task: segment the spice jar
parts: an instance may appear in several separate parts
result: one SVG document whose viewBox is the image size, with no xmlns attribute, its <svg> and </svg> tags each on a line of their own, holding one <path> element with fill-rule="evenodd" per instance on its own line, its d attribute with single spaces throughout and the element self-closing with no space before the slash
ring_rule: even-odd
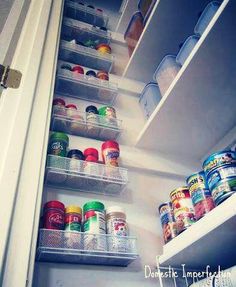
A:
<svg viewBox="0 0 236 287">
<path fill-rule="evenodd" d="M 49 149 L 48 153 L 51 155 L 59 156 L 61 157 L 65 157 L 67 152 L 67 148 L 69 143 L 69 139 L 67 135 L 64 133 L 59 132 L 55 132 L 51 134 L 49 142 Z"/>
<path fill-rule="evenodd" d="M 117 127 L 116 115 L 116 111 L 113 107 L 107 106 L 106 106 L 99 108 L 98 112 L 101 117 L 100 118 L 100 124 L 103 125 L 108 126 Z"/>
<path fill-rule="evenodd" d="M 66 105 L 64 100 L 60 98 L 55 98 L 53 101 L 53 114 L 63 116 L 65 116 L 66 112 L 65 111 L 65 105 Z"/>
<path fill-rule="evenodd" d="M 69 169 L 66 185 L 72 188 L 80 189 L 83 188 L 84 183 L 85 184 L 82 178 L 84 169 L 84 164 L 83 162 L 85 158 L 82 152 L 83 151 L 81 151 L 77 149 L 73 149 L 68 152 L 67 157 L 71 159 L 69 160 L 68 165 L 68 171 Z"/>
<path fill-rule="evenodd" d="M 45 203 L 43 211 L 43 228 L 47 229 L 64 230 L 64 220 L 65 214 L 64 210 L 65 208 L 64 204 L 58 201 L 50 201 L 46 203 Z"/>
<path fill-rule="evenodd" d="M 84 70 L 81 66 L 77 65 L 72 68 L 72 72 L 74 72 L 80 74 L 84 74 Z"/>
<path fill-rule="evenodd" d="M 61 69 L 63 69 L 67 70 L 72 71 L 72 67 L 68 64 L 62 64 L 61 67 Z"/>
<path fill-rule="evenodd" d="M 99 175 L 99 167 L 96 163 L 98 162 L 99 154 L 98 155 L 98 150 L 93 148 L 88 148 L 84 150 L 85 161 L 84 166 L 84 172 L 91 176 L 91 175 L 95 176 Z"/>
<path fill-rule="evenodd" d="M 98 71 L 97 74 L 97 78 L 99 79 L 108 81 L 109 79 L 109 74 L 105 71 Z"/>
<path fill-rule="evenodd" d="M 52 125 L 54 130 L 63 132 L 67 130 L 67 123 L 65 118 L 66 114 L 65 102 L 63 99 L 59 98 L 55 98 L 53 101 L 53 112 Z"/>
<path fill-rule="evenodd" d="M 113 236 L 108 237 L 108 245 L 109 251 L 120 252 L 126 252 L 128 247 L 127 243 L 127 239 L 124 237 L 128 236 L 128 226 L 126 220 L 126 215 L 124 209 L 118 206 L 113 206 L 106 209 L 106 226 L 107 234 L 111 235 Z"/>
<path fill-rule="evenodd" d="M 102 144 L 102 157 L 104 164 L 108 165 L 109 166 L 119 167 L 118 160 L 120 154 L 119 145 L 117 142 L 113 141 L 107 141 Z"/>
<path fill-rule="evenodd" d="M 108 44 L 102 43 L 96 46 L 96 50 L 100 52 L 100 53 L 107 54 L 105 53 L 111 54 L 111 48 Z"/>
<path fill-rule="evenodd" d="M 95 71 L 91 70 L 90 70 L 86 72 L 86 76 L 88 76 L 90 78 L 96 78 L 96 75 Z"/>
<path fill-rule="evenodd" d="M 87 131 L 89 136 L 95 138 L 98 136 L 99 132 L 99 128 L 97 126 L 99 122 L 98 115 L 98 111 L 96 107 L 91 105 L 86 108 L 86 113 L 87 127 Z"/>
<path fill-rule="evenodd" d="M 84 120 L 83 116 L 78 113 L 76 105 L 72 104 L 68 104 L 66 107 L 66 114 L 68 118 L 68 128 L 71 134 L 79 135 L 84 132 L 85 129 Z"/>
</svg>

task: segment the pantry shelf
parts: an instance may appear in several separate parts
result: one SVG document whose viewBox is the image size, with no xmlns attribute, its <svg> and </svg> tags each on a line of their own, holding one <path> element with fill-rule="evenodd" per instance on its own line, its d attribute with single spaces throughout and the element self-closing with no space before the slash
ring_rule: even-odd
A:
<svg viewBox="0 0 236 287">
<path fill-rule="evenodd" d="M 92 78 L 88 76 L 60 68 L 64 64 L 69 64 L 71 63 L 59 62 L 59 66 L 57 74 L 56 79 L 55 91 L 59 94 L 65 96 L 77 98 L 85 100 L 99 103 L 112 105 L 114 102 L 118 94 L 118 90 L 117 85 L 108 81 L 99 79 L 94 77 Z"/>
<path fill-rule="evenodd" d="M 65 231 L 41 229 L 39 233 L 38 248 L 36 257 L 38 261 L 61 263 L 86 264 L 91 265 L 124 266 L 125 267 L 138 258 L 136 243 L 137 239 L 134 237 L 120 237 L 108 235 L 87 234 L 80 232 Z"/>
<path fill-rule="evenodd" d="M 124 190 L 128 183 L 128 173 L 127 169 L 115 167 L 107 166 L 103 164 L 89 162 L 57 156 L 52 155 L 48 155 L 47 161 L 45 181 L 47 185 L 61 189 L 68 189 L 85 192 L 91 193 L 102 194 L 110 196 L 118 196 Z"/>
<path fill-rule="evenodd" d="M 231 130 L 236 126 L 236 99 L 235 95 L 236 83 L 233 79 L 236 77 L 236 57 L 235 53 L 236 45 L 236 35 L 232 33 L 227 32 L 236 25 L 236 20 L 234 16 L 236 12 L 236 3 L 232 1 L 224 1 L 217 12 L 216 17 L 217 21 L 213 21 L 200 39 L 182 68 L 139 134 L 136 145 L 140 148 L 145 148 L 149 150 L 162 152 L 171 155 L 178 155 L 186 160 L 198 162 Z"/>
<path fill-rule="evenodd" d="M 231 246 L 235 246 L 235 242 L 236 232 L 235 228 L 236 222 L 236 194 L 233 195 L 220 205 L 218 206 L 193 225 L 164 246 L 163 249 L 163 254 L 159 259 L 159 263 L 164 266 L 181 267 L 181 264 L 186 263 L 186 268 L 191 268 L 195 270 L 205 270 L 207 265 L 210 265 L 211 269 L 217 270 L 220 261 L 220 269 L 225 269 L 236 264 L 236 250 Z"/>
<path fill-rule="evenodd" d="M 64 15 L 67 17 L 87 23 L 93 25 L 100 27 L 107 27 L 108 21 L 109 19 L 107 15 L 102 12 L 95 9 L 91 8 L 86 5 L 82 5 L 78 3 L 71 1 L 66 1 L 65 4 L 64 11 Z"/>
<path fill-rule="evenodd" d="M 87 114 L 83 112 L 76 111 L 70 110 L 69 112 L 65 109 L 58 107 L 53 109 L 51 125 L 51 130 L 60 132 L 64 132 L 72 135 L 85 137 L 87 138 L 91 138 L 104 141 L 109 140 L 116 140 L 120 136 L 121 132 L 121 121 L 113 118 L 113 119 L 98 115 L 94 115 L 92 120 L 86 120 Z M 70 112 L 70 117 L 66 116 Z"/>
<path fill-rule="evenodd" d="M 59 59 L 84 66 L 94 69 L 101 70 L 108 72 L 111 70 L 114 59 L 115 58 L 111 54 L 98 52 L 98 51 L 92 48 L 87 47 L 63 40 L 62 40 L 60 44 L 59 55 Z"/>
<path fill-rule="evenodd" d="M 104 31 L 97 27 L 83 22 L 68 18 L 65 17 L 63 21 L 62 28 L 62 32 L 61 36 L 63 40 L 65 40 L 70 41 L 74 39 L 83 43 L 85 43 L 88 41 L 92 41 L 96 43 L 96 45 L 103 43 L 109 44 L 111 39 L 111 33 L 108 31 Z"/>
<path fill-rule="evenodd" d="M 147 83 L 151 81 L 154 73 L 158 65 L 166 54 L 178 54 L 179 46 L 189 36 L 193 34 L 194 27 L 198 19 L 199 13 L 204 10 L 204 7 L 212 0 L 204 0 L 200 1 L 190 0 L 182 0 L 180 5 L 179 1 L 166 0 L 157 1 L 149 18 L 146 24 L 143 32 L 129 61 L 124 71 L 123 76 Z"/>
</svg>

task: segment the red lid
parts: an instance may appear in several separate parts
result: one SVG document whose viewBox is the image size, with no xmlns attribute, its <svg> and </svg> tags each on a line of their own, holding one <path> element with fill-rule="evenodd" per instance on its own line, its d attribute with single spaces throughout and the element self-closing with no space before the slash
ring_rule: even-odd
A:
<svg viewBox="0 0 236 287">
<path fill-rule="evenodd" d="M 84 74 L 84 70 L 81 66 L 77 65 L 78 66 L 74 66 L 72 69 L 73 72 L 77 72 L 83 74 Z"/>
<path fill-rule="evenodd" d="M 98 162 L 98 158 L 93 155 L 88 155 L 85 159 L 85 161 L 90 162 L 96 162 L 97 163 Z"/>
<path fill-rule="evenodd" d="M 65 104 L 66 104 L 64 100 L 60 98 L 55 98 L 53 101 L 53 105 L 60 105 L 65 106 Z"/>
<path fill-rule="evenodd" d="M 73 109 L 77 110 L 77 106 L 73 104 L 69 104 L 65 106 L 67 107 L 66 108 L 70 109 L 68 108 Z"/>
<path fill-rule="evenodd" d="M 50 208 L 54 208 L 65 209 L 65 207 L 63 203 L 59 201 L 50 201 L 46 203 L 45 202 L 44 209 Z"/>
<path fill-rule="evenodd" d="M 106 149 L 107 148 L 115 148 L 119 150 L 119 144 L 115 141 L 107 141 L 103 143 L 102 146 L 102 150 Z"/>
<path fill-rule="evenodd" d="M 99 154 L 97 149 L 93 148 L 88 148 L 84 150 L 84 155 L 87 159 L 88 156 L 94 156 L 98 161 Z"/>
</svg>

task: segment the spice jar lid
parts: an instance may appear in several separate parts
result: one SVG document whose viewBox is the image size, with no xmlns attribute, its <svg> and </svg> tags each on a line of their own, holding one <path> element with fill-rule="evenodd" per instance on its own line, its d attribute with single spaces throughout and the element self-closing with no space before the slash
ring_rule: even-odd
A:
<svg viewBox="0 0 236 287">
<path fill-rule="evenodd" d="M 91 76 L 96 77 L 96 72 L 92 70 L 90 70 L 86 72 L 87 77 L 88 76 Z"/>
<path fill-rule="evenodd" d="M 98 159 L 99 155 L 98 150 L 94 148 L 88 148 L 84 150 L 84 156 L 86 157 L 90 155 L 91 155 Z"/>
<path fill-rule="evenodd" d="M 77 65 L 73 67 L 72 70 L 73 72 L 77 72 L 83 74 L 84 74 L 84 70 L 81 66 Z"/>
<path fill-rule="evenodd" d="M 111 53 L 111 48 L 108 44 L 102 43 L 96 46 L 96 50 L 104 49 L 109 53 Z"/>
<path fill-rule="evenodd" d="M 98 111 L 96 107 L 92 105 L 89 106 L 85 108 L 87 109 L 85 111 L 88 113 L 93 113 L 98 114 Z"/>
<path fill-rule="evenodd" d="M 116 112 L 114 108 L 110 106 L 104 106 L 98 109 L 99 115 L 106 116 L 107 114 L 107 112 L 108 110 L 114 112 L 112 113 L 116 114 Z"/>
<path fill-rule="evenodd" d="M 72 67 L 68 64 L 62 64 L 61 67 L 61 69 L 65 69 L 71 71 L 72 69 Z"/>
<path fill-rule="evenodd" d="M 48 208 L 55 208 L 64 209 L 65 207 L 63 203 L 59 201 L 50 201 L 44 204 L 44 210 Z"/>
<path fill-rule="evenodd" d="M 109 79 L 109 76 L 107 72 L 105 71 L 100 70 L 100 71 L 97 72 L 97 76 L 98 78 L 101 77 L 107 77 L 105 78 Z"/>
<path fill-rule="evenodd" d="M 98 162 L 98 158 L 92 155 L 88 155 L 85 159 L 85 161 L 89 162 L 93 162 L 97 163 Z"/>
<path fill-rule="evenodd" d="M 104 211 L 105 207 L 104 204 L 98 201 L 92 201 L 90 202 L 86 202 L 88 203 L 84 204 L 83 208 L 83 212 L 85 213 L 90 210 L 99 210 Z"/>
<path fill-rule="evenodd" d="M 67 155 L 68 158 L 72 158 L 74 155 L 78 157 L 80 160 L 84 160 L 84 156 L 83 152 L 77 149 L 73 149 L 69 151 Z"/>
<path fill-rule="evenodd" d="M 53 105 L 60 105 L 65 106 L 65 101 L 63 99 L 59 98 L 55 98 L 53 101 Z"/>
<path fill-rule="evenodd" d="M 66 105 L 66 108 L 70 109 L 74 109 L 77 110 L 77 106 L 73 104 L 70 104 Z"/>
<path fill-rule="evenodd" d="M 65 209 L 65 213 L 77 213 L 82 214 L 82 208 L 78 206 L 70 205 L 71 206 L 67 206 Z"/>
<path fill-rule="evenodd" d="M 106 214 L 114 213 L 117 212 L 125 214 L 125 211 L 122 207 L 118 206 L 110 206 L 112 207 L 108 207 L 106 210 Z"/>
<path fill-rule="evenodd" d="M 69 138 L 65 133 L 59 132 L 55 132 L 51 134 L 50 139 L 51 140 L 62 140 L 67 142 L 68 145 L 69 141 Z"/>
<path fill-rule="evenodd" d="M 115 141 L 107 141 L 103 143 L 102 146 L 102 150 L 106 149 L 107 148 L 115 148 L 119 150 L 119 144 Z"/>
</svg>

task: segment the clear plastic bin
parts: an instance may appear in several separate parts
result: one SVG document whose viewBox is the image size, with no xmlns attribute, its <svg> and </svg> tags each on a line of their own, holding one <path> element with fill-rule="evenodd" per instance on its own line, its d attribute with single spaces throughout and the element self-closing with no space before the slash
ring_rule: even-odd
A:
<svg viewBox="0 0 236 287">
<path fill-rule="evenodd" d="M 160 91 L 162 96 L 164 96 L 165 93 L 175 78 L 181 68 L 181 64 L 180 66 L 176 61 L 176 56 L 172 55 L 169 55 L 165 56 L 157 68 L 154 74 L 154 80 L 156 80 L 159 86 Z"/>
<path fill-rule="evenodd" d="M 199 39 L 199 36 L 195 35 L 191 35 L 193 36 L 188 37 L 180 49 L 179 52 L 176 57 L 176 62 L 180 64 L 181 65 L 183 65 L 186 60 L 197 43 Z"/>
<path fill-rule="evenodd" d="M 124 36 L 125 41 L 127 42 L 129 55 L 131 57 L 132 54 L 143 31 L 144 26 L 143 22 L 144 20 L 142 15 L 140 11 L 134 13 L 129 23 L 125 33 Z"/>
<path fill-rule="evenodd" d="M 138 9 L 141 13 L 144 19 L 144 26 L 145 26 L 148 19 L 153 9 L 155 4 L 158 1 L 156 0 L 140 0 L 138 4 Z"/>
<path fill-rule="evenodd" d="M 198 35 L 202 35 L 205 30 L 214 16 L 221 4 L 220 2 L 216 1 L 211 1 L 206 7 L 202 13 L 194 29 L 194 33 Z"/>
<path fill-rule="evenodd" d="M 160 101 L 161 99 L 161 94 L 158 85 L 155 83 L 148 83 L 143 90 L 139 100 L 139 102 L 146 118 L 148 119 L 153 112 Z"/>
</svg>

